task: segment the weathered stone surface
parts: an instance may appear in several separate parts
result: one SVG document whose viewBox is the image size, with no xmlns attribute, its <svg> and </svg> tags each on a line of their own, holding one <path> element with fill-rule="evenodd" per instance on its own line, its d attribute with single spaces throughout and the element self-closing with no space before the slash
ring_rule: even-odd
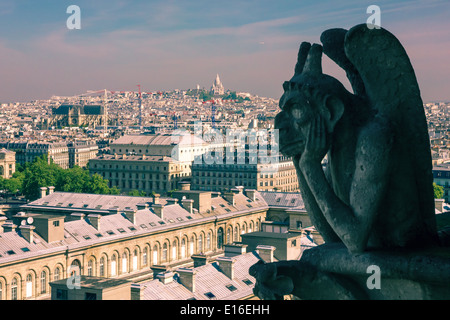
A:
<svg viewBox="0 0 450 320">
<path fill-rule="evenodd" d="M 301 298 L 401 298 L 413 298 L 418 299 L 447 297 L 447 291 L 435 285 L 441 270 L 438 264 L 449 265 L 448 260 L 440 261 L 447 248 L 441 247 L 435 219 L 431 154 L 426 120 L 415 74 L 406 52 L 396 37 L 384 29 L 369 28 L 365 23 L 349 30 L 335 29 L 325 31 L 321 37 L 323 45 L 306 43 L 301 44 L 293 78 L 283 84 L 284 93 L 280 100 L 281 111 L 275 119 L 275 128 L 279 129 L 280 152 L 293 158 L 304 203 L 312 222 L 328 245 L 308 250 L 299 262 L 281 262 L 273 266 L 257 264 L 252 270 L 259 281 L 256 292 L 268 298 L 279 298 L 293 287 L 293 294 Z M 351 94 L 337 79 L 322 73 L 321 61 L 322 51 L 345 70 L 353 89 Z M 362 282 L 366 277 L 367 262 L 379 266 L 386 278 L 384 291 L 367 291 Z M 326 155 L 328 159 L 327 171 L 322 170 L 321 162 Z M 276 285 L 277 278 L 282 285 Z"/>
</svg>

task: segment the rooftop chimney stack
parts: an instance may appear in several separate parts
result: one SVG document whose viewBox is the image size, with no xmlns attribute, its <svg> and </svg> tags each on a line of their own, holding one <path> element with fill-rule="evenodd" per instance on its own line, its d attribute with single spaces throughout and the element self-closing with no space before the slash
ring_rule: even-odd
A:
<svg viewBox="0 0 450 320">
<path fill-rule="evenodd" d="M 49 186 L 48 189 L 48 193 L 49 195 L 53 193 L 55 189 L 55 187 L 53 186 Z"/>
<path fill-rule="evenodd" d="M 158 204 L 160 203 L 159 201 L 160 195 L 158 194 L 154 194 L 153 197 L 153 202 L 154 204 Z"/>
<path fill-rule="evenodd" d="M 47 187 L 42 187 L 40 188 L 41 194 L 41 198 L 45 197 L 47 192 Z"/>
<path fill-rule="evenodd" d="M 186 268 L 180 268 L 176 270 L 179 275 L 180 282 L 189 290 L 192 292 L 195 292 L 195 278 L 196 272 L 194 269 Z"/>
<path fill-rule="evenodd" d="M 148 209 L 149 206 L 148 203 L 140 203 L 136 205 L 136 206 L 138 210 L 143 210 Z"/>
<path fill-rule="evenodd" d="M 192 260 L 193 258 L 194 264 L 194 268 L 205 265 L 208 263 L 208 259 L 207 255 L 203 254 L 196 254 L 191 256 Z"/>
<path fill-rule="evenodd" d="M 72 221 L 83 220 L 85 216 L 85 214 L 81 213 L 75 212 L 69 215 L 71 216 L 68 217 L 68 221 Z"/>
<path fill-rule="evenodd" d="M 146 288 L 144 285 L 140 284 L 132 283 L 131 286 L 131 300 L 143 300 L 144 298 L 144 289 Z"/>
<path fill-rule="evenodd" d="M 193 210 L 194 200 L 190 199 L 182 199 L 181 202 L 183 208 L 191 214 L 193 213 Z"/>
<path fill-rule="evenodd" d="M 0 216 L 0 233 L 2 233 L 4 229 L 3 228 L 4 223 L 7 221 L 7 217 L 5 216 Z"/>
<path fill-rule="evenodd" d="M 260 245 L 255 249 L 257 250 L 259 255 L 264 262 L 268 263 L 272 263 L 274 260 L 274 252 L 276 248 L 274 246 Z"/>
<path fill-rule="evenodd" d="M 164 207 L 163 205 L 158 203 L 159 204 L 154 204 L 152 207 L 152 208 L 154 212 L 159 218 L 163 219 L 163 211 Z"/>
<path fill-rule="evenodd" d="M 435 203 L 435 209 L 439 210 L 442 213 L 444 209 L 443 206 L 445 200 L 443 199 L 434 199 Z"/>
<path fill-rule="evenodd" d="M 230 203 L 234 206 L 235 204 L 235 198 L 234 200 L 235 193 L 231 192 L 225 192 L 223 196 L 225 200 L 229 202 Z"/>
<path fill-rule="evenodd" d="M 88 217 L 90 223 L 94 228 L 98 230 L 100 229 L 100 225 L 101 215 L 99 214 L 89 214 Z"/>
<path fill-rule="evenodd" d="M 166 284 L 172 282 L 173 280 L 174 273 L 172 271 L 168 271 L 166 272 L 160 273 L 155 277 L 160 280 L 161 283 Z"/>
<path fill-rule="evenodd" d="M 125 209 L 125 213 L 124 211 L 126 217 L 131 223 L 136 224 L 136 211 L 132 209 L 127 209 L 126 211 Z"/>
<path fill-rule="evenodd" d="M 171 205 L 176 204 L 178 203 L 178 199 L 173 198 L 165 200 L 167 201 L 167 205 Z"/>
<path fill-rule="evenodd" d="M 235 261 L 230 257 L 222 256 L 224 257 L 219 257 L 215 260 L 219 263 L 219 266 L 222 271 L 226 276 L 232 280 L 233 280 L 235 275 L 234 272 L 234 265 Z"/>
<path fill-rule="evenodd" d="M 256 201 L 256 190 L 252 189 L 247 189 L 246 191 L 246 195 L 250 200 L 255 201 Z"/>
<path fill-rule="evenodd" d="M 22 236 L 30 243 L 32 243 L 34 239 L 34 231 L 35 227 L 30 225 L 21 225 L 19 228 Z"/>
<path fill-rule="evenodd" d="M 17 226 L 18 225 L 15 225 L 12 221 L 8 220 L 3 224 L 3 232 L 11 232 L 15 231 L 15 230 Z"/>
</svg>

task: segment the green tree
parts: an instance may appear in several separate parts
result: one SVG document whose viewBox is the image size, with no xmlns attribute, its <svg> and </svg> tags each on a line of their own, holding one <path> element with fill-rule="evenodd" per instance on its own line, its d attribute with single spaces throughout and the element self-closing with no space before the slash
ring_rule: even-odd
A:
<svg viewBox="0 0 450 320">
<path fill-rule="evenodd" d="M 444 188 L 442 186 L 438 185 L 435 183 L 433 183 L 434 193 L 434 198 L 437 199 L 442 199 L 444 195 Z"/>
<path fill-rule="evenodd" d="M 51 161 L 48 164 L 47 156 L 35 158 L 31 165 L 25 167 L 24 172 L 24 178 L 22 186 L 22 192 L 28 200 L 34 200 L 40 197 L 40 187 L 54 186 L 56 183 L 56 178 L 58 177 L 59 171 L 63 169 Z"/>
<path fill-rule="evenodd" d="M 130 191 L 129 190 L 128 195 L 133 196 L 140 197 L 144 197 L 146 196 L 146 192 L 142 190 L 141 191 L 134 189 Z"/>
</svg>

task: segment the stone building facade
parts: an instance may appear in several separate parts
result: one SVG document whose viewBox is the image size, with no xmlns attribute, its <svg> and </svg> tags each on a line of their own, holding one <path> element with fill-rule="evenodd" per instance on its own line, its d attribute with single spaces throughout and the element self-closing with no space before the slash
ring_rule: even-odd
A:
<svg viewBox="0 0 450 320">
<path fill-rule="evenodd" d="M 197 196 L 193 196 L 191 191 L 181 198 L 164 198 L 156 196 L 150 201 L 146 198 L 105 195 L 93 195 L 53 192 L 22 207 L 24 211 L 6 220 L 2 217 L 0 240 L 0 299 L 5 300 L 28 299 L 48 299 L 50 295 L 50 282 L 81 275 L 120 279 L 138 280 L 149 275 L 151 266 L 181 266 L 192 262 L 190 257 L 195 254 L 220 254 L 225 244 L 240 240 L 241 234 L 258 230 L 265 218 L 268 206 L 261 196 L 254 190 L 238 190 L 222 196 L 208 192 L 197 191 Z"/>
</svg>

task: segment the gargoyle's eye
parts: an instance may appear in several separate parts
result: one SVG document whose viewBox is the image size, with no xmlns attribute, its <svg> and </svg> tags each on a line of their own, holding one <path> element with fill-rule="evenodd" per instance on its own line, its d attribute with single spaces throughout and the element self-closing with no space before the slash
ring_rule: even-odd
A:
<svg viewBox="0 0 450 320">
<path fill-rule="evenodd" d="M 288 91 L 290 86 L 290 82 L 289 81 L 285 81 L 283 84 L 283 87 L 284 91 Z"/>
</svg>

